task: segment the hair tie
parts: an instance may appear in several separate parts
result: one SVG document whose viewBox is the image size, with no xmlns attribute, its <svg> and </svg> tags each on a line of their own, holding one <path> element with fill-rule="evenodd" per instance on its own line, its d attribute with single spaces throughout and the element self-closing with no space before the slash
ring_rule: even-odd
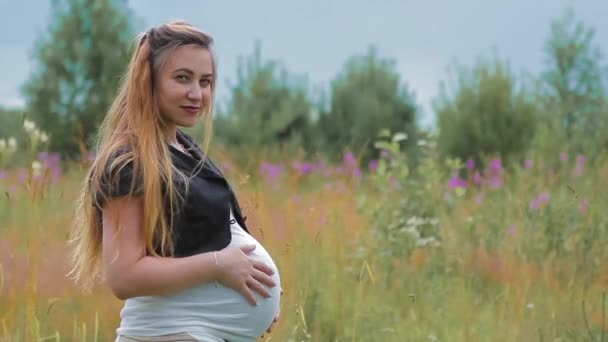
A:
<svg viewBox="0 0 608 342">
<path fill-rule="evenodd" d="M 147 40 L 151 39 L 153 32 L 154 28 L 150 28 L 149 30 L 144 33 L 140 41 L 140 46 Z"/>
</svg>

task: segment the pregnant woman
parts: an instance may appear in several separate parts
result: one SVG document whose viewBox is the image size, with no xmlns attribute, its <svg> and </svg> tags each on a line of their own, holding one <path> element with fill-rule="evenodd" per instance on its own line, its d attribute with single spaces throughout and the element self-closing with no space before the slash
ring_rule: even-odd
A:
<svg viewBox="0 0 608 342">
<path fill-rule="evenodd" d="M 142 35 L 132 57 L 121 88 L 100 129 L 95 158 L 84 181 L 69 242 L 72 254 L 71 277 L 86 289 L 91 289 L 97 276 L 102 275 L 116 297 L 125 301 L 115 341 L 254 341 L 271 328 L 279 317 L 281 290 L 278 270 L 267 250 L 250 235 L 233 189 L 207 154 L 211 133 L 212 111 L 217 75 L 211 37 L 185 22 L 172 22 L 151 29 Z M 192 127 L 202 118 L 205 128 L 203 149 L 179 127 Z"/>
</svg>

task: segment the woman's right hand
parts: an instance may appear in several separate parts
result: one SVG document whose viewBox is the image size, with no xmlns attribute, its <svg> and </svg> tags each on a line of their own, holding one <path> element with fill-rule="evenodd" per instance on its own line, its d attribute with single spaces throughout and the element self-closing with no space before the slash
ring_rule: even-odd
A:
<svg viewBox="0 0 608 342">
<path fill-rule="evenodd" d="M 256 299 L 253 294 L 252 290 L 267 298 L 271 296 L 265 286 L 273 287 L 277 286 L 270 276 L 275 272 L 267 265 L 248 256 L 255 248 L 255 245 L 242 245 L 244 246 L 229 247 L 217 252 L 217 275 L 218 281 L 224 285 L 241 293 L 252 305 L 256 305 Z"/>
</svg>

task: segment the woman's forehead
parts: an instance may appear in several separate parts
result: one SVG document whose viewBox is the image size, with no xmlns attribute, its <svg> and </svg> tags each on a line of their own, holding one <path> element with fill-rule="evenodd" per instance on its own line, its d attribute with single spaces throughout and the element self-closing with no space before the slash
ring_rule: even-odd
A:
<svg viewBox="0 0 608 342">
<path fill-rule="evenodd" d="M 201 47 L 188 45 L 190 46 L 182 46 L 178 47 L 169 55 L 164 68 L 169 72 L 184 71 L 199 75 L 210 74 L 213 72 L 213 59 L 211 54 L 208 49 Z"/>
</svg>

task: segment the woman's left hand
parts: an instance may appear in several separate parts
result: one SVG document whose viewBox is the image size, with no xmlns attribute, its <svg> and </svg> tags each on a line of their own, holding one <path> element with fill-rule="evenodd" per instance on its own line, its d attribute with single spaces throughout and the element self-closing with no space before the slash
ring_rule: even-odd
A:
<svg viewBox="0 0 608 342">
<path fill-rule="evenodd" d="M 280 317 L 280 306 L 277 313 L 276 313 L 274 318 L 273 321 L 270 326 L 267 330 L 266 332 L 269 333 L 271 333 L 273 325 L 278 322 L 278 321 Z M 281 296 L 283 295 L 283 291 L 281 288 Z"/>
</svg>

